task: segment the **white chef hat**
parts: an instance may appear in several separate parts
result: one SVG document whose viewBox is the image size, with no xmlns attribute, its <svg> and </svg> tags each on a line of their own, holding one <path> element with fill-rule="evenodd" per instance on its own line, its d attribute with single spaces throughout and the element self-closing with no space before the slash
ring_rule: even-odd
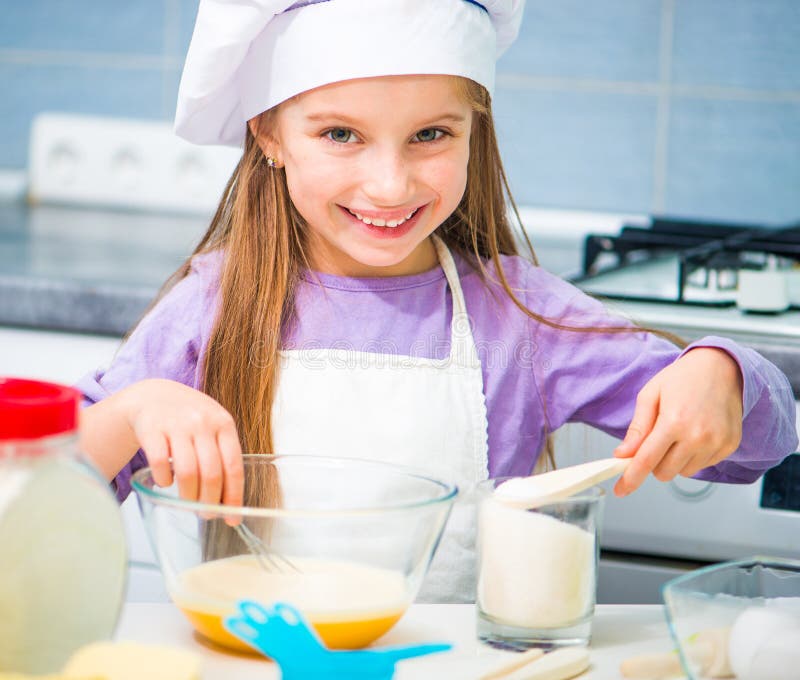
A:
<svg viewBox="0 0 800 680">
<path fill-rule="evenodd" d="M 468 77 L 493 91 L 496 59 L 514 40 L 519 29 L 525 0 L 200 0 L 197 18 L 179 89 L 175 125 L 176 134 L 194 143 L 242 146 L 247 120 L 299 93 L 333 82 L 373 76 L 415 74 L 447 74 Z"/>
</svg>

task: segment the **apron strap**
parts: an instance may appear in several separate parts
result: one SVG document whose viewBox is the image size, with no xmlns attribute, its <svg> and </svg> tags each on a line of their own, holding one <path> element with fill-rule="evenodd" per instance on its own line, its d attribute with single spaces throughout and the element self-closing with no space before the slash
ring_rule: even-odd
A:
<svg viewBox="0 0 800 680">
<path fill-rule="evenodd" d="M 451 323 L 451 353 L 450 360 L 458 365 L 471 367 L 480 366 L 480 362 L 475 344 L 467 311 L 464 296 L 456 266 L 450 250 L 438 235 L 432 234 L 431 236 L 450 289 L 453 303 L 453 317 Z"/>
</svg>

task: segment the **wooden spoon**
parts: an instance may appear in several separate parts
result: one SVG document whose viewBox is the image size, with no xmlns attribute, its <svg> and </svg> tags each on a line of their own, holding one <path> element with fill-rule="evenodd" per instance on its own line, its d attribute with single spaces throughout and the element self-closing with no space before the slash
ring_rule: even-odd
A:
<svg viewBox="0 0 800 680">
<path fill-rule="evenodd" d="M 563 647 L 543 655 L 530 651 L 520 655 L 519 662 L 501 663 L 494 671 L 482 676 L 481 680 L 500 678 L 504 680 L 569 680 L 583 673 L 590 665 L 590 654 L 588 649 L 583 647 Z"/>
<path fill-rule="evenodd" d="M 607 458 L 527 477 L 511 479 L 499 485 L 494 492 L 495 499 L 509 505 L 521 508 L 532 508 L 545 504 L 560 501 L 603 481 L 624 473 L 632 458 Z"/>
</svg>

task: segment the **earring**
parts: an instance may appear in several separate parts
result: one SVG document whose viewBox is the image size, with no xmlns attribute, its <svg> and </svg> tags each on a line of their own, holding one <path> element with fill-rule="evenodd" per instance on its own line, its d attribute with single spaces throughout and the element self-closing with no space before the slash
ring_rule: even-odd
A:
<svg viewBox="0 0 800 680">
<path fill-rule="evenodd" d="M 270 156 L 267 156 L 266 159 L 267 165 L 272 168 L 277 168 L 277 163 L 276 159 Z"/>
</svg>

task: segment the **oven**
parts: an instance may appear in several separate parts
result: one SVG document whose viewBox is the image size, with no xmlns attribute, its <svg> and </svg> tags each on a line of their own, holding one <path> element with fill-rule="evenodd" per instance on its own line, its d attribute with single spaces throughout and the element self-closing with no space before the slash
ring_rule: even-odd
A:
<svg viewBox="0 0 800 680">
<path fill-rule="evenodd" d="M 570 279 L 585 291 L 603 298 L 609 307 L 642 324 L 675 333 L 689 341 L 710 334 L 727 336 L 764 354 L 788 375 L 797 397 L 800 386 L 800 225 L 777 228 L 652 219 L 640 216 L 613 216 L 524 210 L 523 222 L 543 266 Z M 795 454 L 750 485 L 715 484 L 681 477 L 665 484 L 650 477 L 640 489 L 623 499 L 612 496 L 613 481 L 605 484 L 607 493 L 602 530 L 598 601 L 604 603 L 661 603 L 660 585 L 668 579 L 707 563 L 758 554 L 800 558 L 800 454 Z M 557 464 L 563 466 L 610 455 L 619 441 L 588 426 L 569 424 L 555 434 Z"/>
</svg>

